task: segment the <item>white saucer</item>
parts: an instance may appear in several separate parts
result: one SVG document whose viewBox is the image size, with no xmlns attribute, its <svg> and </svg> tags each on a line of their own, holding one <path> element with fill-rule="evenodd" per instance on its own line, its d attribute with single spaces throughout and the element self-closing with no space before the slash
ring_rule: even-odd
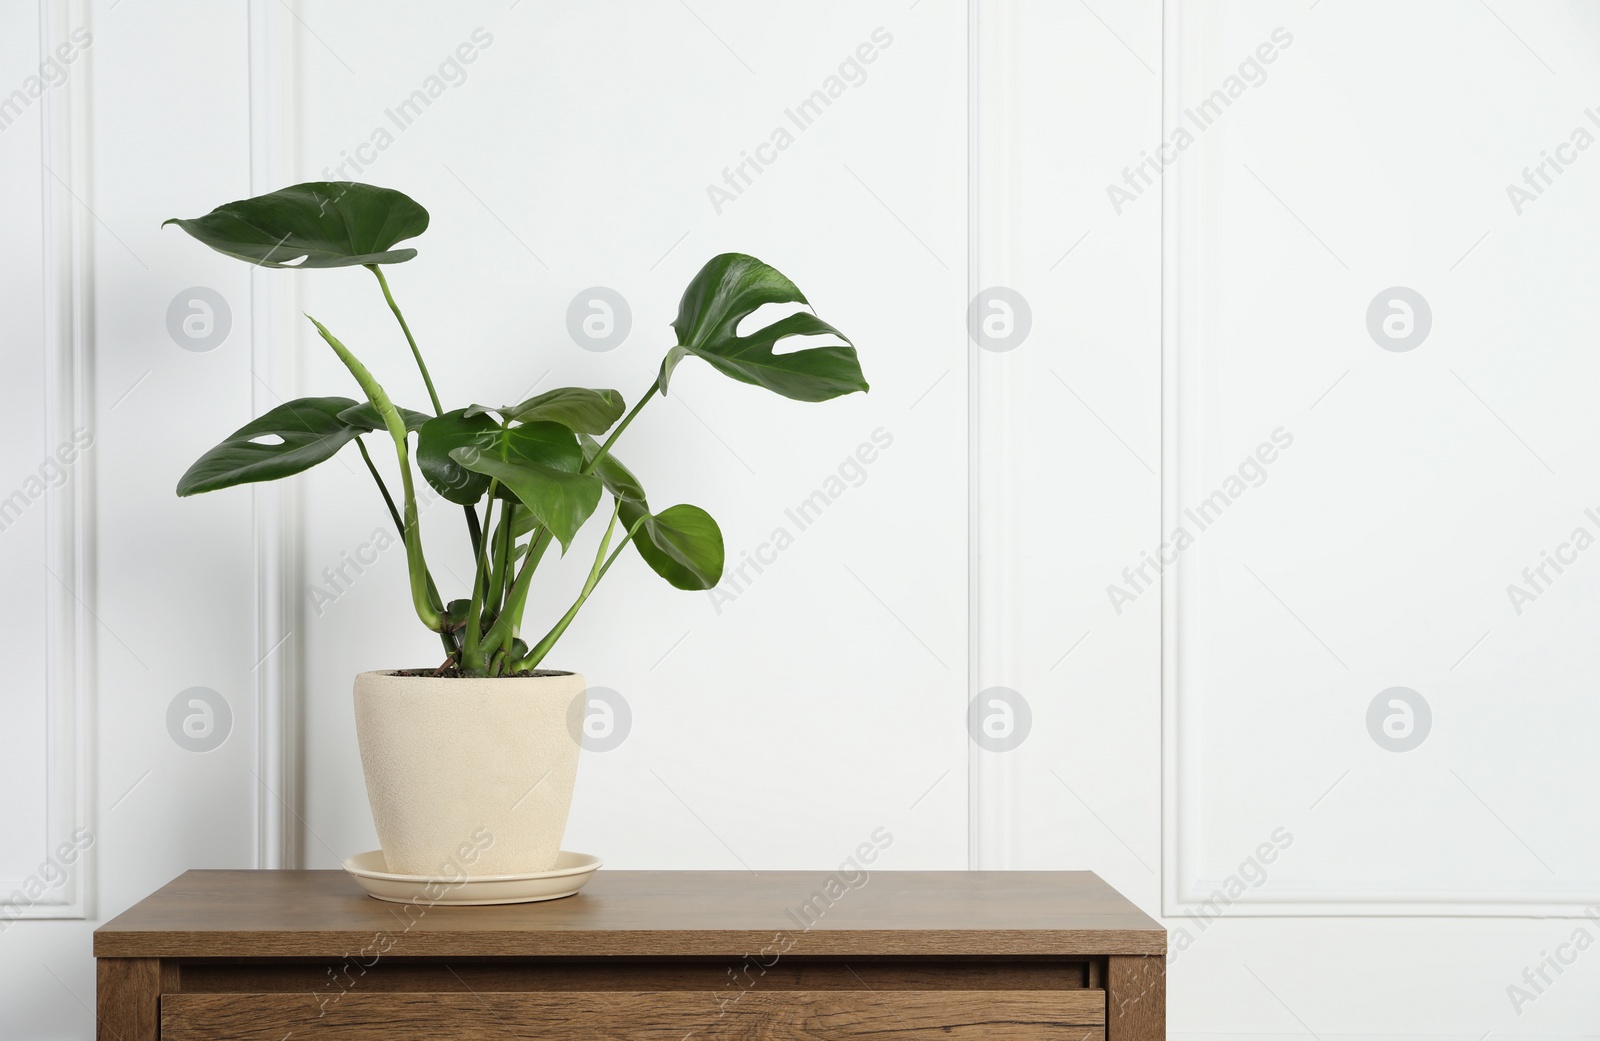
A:
<svg viewBox="0 0 1600 1041">
<path fill-rule="evenodd" d="M 355 855 L 345 860 L 342 866 L 370 896 L 384 901 L 435 906 L 489 905 L 545 901 L 571 896 L 581 889 L 601 865 L 601 860 L 593 855 L 561 851 L 552 870 L 535 873 L 470 877 L 466 879 L 389 873 L 382 850 L 376 850 Z"/>
</svg>

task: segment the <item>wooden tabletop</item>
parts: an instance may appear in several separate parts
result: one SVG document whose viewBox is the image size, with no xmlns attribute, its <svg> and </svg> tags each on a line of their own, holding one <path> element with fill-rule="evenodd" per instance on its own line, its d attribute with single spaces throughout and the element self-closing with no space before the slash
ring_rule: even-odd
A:
<svg viewBox="0 0 1600 1041">
<path fill-rule="evenodd" d="M 372 899 L 342 871 L 244 871 L 188 871 L 94 932 L 96 957 L 150 958 L 241 957 L 339 957 L 380 937 L 389 957 L 653 956 L 740 956 L 766 947 L 782 936 L 796 955 L 858 956 L 959 955 L 1146 955 L 1166 952 L 1165 929 L 1091 872 L 872 872 L 864 877 L 822 872 L 600 871 L 577 896 L 543 903 L 482 907 L 402 905 Z"/>
</svg>

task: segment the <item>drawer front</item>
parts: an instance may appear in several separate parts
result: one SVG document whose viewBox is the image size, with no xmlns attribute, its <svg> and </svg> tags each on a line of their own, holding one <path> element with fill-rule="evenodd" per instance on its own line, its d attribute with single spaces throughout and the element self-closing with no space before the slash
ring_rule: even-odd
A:
<svg viewBox="0 0 1600 1041">
<path fill-rule="evenodd" d="M 608 991 L 438 993 L 351 993 L 322 1009 L 307 993 L 171 993 L 161 998 L 162 1041 L 281 1041 L 291 1030 L 295 1041 L 430 1041 L 444 1037 L 465 1041 L 681 1041 L 688 1034 L 729 1041 L 905 1041 L 935 1037 L 957 1041 L 1104 1041 L 1105 995 L 1101 989 L 1071 991 L 755 991 L 719 1009 L 716 996 L 710 992 Z"/>
</svg>

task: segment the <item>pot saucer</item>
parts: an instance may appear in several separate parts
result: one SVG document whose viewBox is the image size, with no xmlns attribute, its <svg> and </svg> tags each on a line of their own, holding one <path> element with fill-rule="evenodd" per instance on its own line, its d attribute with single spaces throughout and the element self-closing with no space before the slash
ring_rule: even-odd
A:
<svg viewBox="0 0 1600 1041">
<path fill-rule="evenodd" d="M 389 873 L 382 850 L 374 850 L 346 858 L 342 866 L 370 896 L 384 901 L 432 906 L 470 906 L 534 902 L 558 899 L 576 894 L 601 866 L 601 859 L 592 855 L 561 850 L 553 869 L 543 872 L 508 875 L 494 875 L 460 878 Z"/>
</svg>

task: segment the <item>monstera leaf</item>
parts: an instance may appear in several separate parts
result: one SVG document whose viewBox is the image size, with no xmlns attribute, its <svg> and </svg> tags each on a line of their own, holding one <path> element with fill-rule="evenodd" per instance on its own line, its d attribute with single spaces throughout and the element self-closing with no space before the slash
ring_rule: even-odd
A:
<svg viewBox="0 0 1600 1041">
<path fill-rule="evenodd" d="M 466 410 L 455 410 L 426 421 L 419 430 L 416 456 L 418 466 L 427 482 L 446 499 L 457 504 L 470 505 L 477 503 L 487 492 L 489 477 L 467 469 L 450 457 L 456 448 L 485 445 L 500 426 L 482 413 L 467 417 Z"/>
<path fill-rule="evenodd" d="M 507 412 L 506 418 L 519 422 L 553 421 L 562 424 L 577 433 L 592 434 L 604 433 L 620 419 L 625 409 L 624 399 L 617 391 L 569 387 L 557 389 L 531 398 Z"/>
<path fill-rule="evenodd" d="M 868 389 L 854 348 L 838 330 L 809 312 L 798 312 L 741 337 L 737 332 L 740 322 L 764 304 L 809 303 L 797 287 L 776 269 L 747 254 L 727 253 L 715 257 L 700 270 L 685 292 L 674 325 L 679 343 L 662 362 L 658 383 L 664 394 L 675 366 L 685 355 L 696 355 L 733 379 L 766 388 L 794 400 L 814 402 Z M 785 338 L 822 334 L 845 340 L 845 345 L 813 347 L 777 353 L 774 348 Z"/>
<path fill-rule="evenodd" d="M 188 496 L 246 483 L 270 481 L 296 474 L 328 459 L 363 431 L 340 417 L 358 403 L 346 397 L 300 398 L 276 407 L 236 431 L 196 461 L 181 478 L 176 489 L 179 496 Z"/>
<path fill-rule="evenodd" d="M 600 477 L 580 472 L 583 454 L 572 432 L 561 424 L 540 422 L 504 428 L 497 426 L 448 451 L 449 459 L 468 472 L 496 480 L 518 500 L 538 522 L 546 526 L 565 548 L 597 506 L 603 489 Z M 426 437 L 431 421 L 420 436 Z"/>
<path fill-rule="evenodd" d="M 620 419 L 625 409 L 624 399 L 617 391 L 567 387 L 553 390 L 528 399 L 518 405 L 495 408 L 476 404 L 465 410 L 465 417 L 494 412 L 513 422 L 539 422 L 544 421 L 560 423 L 576 433 L 593 434 L 604 433 Z"/>
<path fill-rule="evenodd" d="M 584 462 L 602 481 L 607 491 L 618 499 L 645 502 L 646 495 L 638 479 L 609 451 L 595 464 L 595 458 L 599 456 L 600 446 L 596 440 L 586 434 L 579 434 L 578 439 L 583 451 Z"/>
<path fill-rule="evenodd" d="M 172 218 L 162 224 L 175 224 L 202 243 L 224 254 L 265 267 L 327 268 L 404 262 L 416 256 L 415 248 L 392 249 L 395 244 L 423 233 L 429 225 L 428 211 L 400 191 L 354 182 L 308 182 L 256 197 L 225 204 L 201 217 L 189 219 Z"/>
<path fill-rule="evenodd" d="M 594 464 L 600 446 L 591 437 L 579 435 L 586 463 L 593 463 L 593 472 L 600 477 L 607 491 L 619 500 L 619 519 L 625 528 L 634 531 L 633 544 L 651 568 L 677 588 L 688 590 L 712 589 L 720 579 L 724 564 L 724 547 L 719 527 L 706 511 L 691 505 L 676 505 L 656 514 L 650 512 L 644 490 L 635 476 L 609 453 Z"/>
<path fill-rule="evenodd" d="M 677 588 L 687 590 L 706 590 L 715 587 L 721 576 L 724 563 L 724 548 L 720 529 L 712 517 L 701 508 L 685 504 L 672 506 L 656 514 L 650 514 L 645 503 L 623 500 L 619 513 L 620 520 L 631 529 L 643 517 L 644 523 L 632 540 L 640 554 L 655 572 Z"/>
</svg>

